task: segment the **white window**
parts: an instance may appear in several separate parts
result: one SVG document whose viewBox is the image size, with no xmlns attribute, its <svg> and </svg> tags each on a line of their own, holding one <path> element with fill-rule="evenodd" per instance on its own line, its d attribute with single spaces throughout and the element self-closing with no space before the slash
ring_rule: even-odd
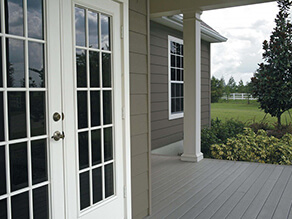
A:
<svg viewBox="0 0 292 219">
<path fill-rule="evenodd" d="M 184 81 L 183 76 L 184 72 L 183 67 L 183 40 L 170 36 L 168 36 L 168 63 L 169 81 L 168 85 L 169 89 L 169 120 L 183 117 L 183 110 L 184 102 L 183 91 Z"/>
</svg>

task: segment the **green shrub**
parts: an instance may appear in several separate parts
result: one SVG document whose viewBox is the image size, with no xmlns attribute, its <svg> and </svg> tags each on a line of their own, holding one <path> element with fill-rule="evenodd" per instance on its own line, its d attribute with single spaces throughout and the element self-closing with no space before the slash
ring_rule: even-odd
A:
<svg viewBox="0 0 292 219">
<path fill-rule="evenodd" d="M 292 165 L 292 134 L 286 134 L 281 138 L 279 139 L 273 136 L 268 136 L 266 131 L 260 130 L 256 133 L 251 130 L 250 128 L 246 128 L 243 133 L 239 134 L 235 137 L 228 139 L 226 145 L 225 143 L 217 144 L 213 144 L 211 147 L 211 157 L 217 159 L 221 159 L 239 161 L 245 161 L 265 163 L 276 164 L 281 164 Z"/>
<path fill-rule="evenodd" d="M 210 146 L 213 144 L 226 143 L 228 138 L 234 137 L 238 134 L 243 132 L 244 128 L 244 123 L 241 122 L 236 120 L 231 119 L 226 121 L 225 123 L 220 120 L 218 118 L 214 120 L 212 118 L 211 123 L 211 128 L 206 128 L 202 129 L 201 136 L 201 150 L 205 157 L 210 157 L 211 155 L 210 150 Z"/>
</svg>

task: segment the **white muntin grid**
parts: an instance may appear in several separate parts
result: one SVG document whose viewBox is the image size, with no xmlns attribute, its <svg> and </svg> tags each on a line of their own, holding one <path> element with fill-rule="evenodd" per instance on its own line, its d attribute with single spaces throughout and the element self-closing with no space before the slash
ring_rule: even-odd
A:
<svg viewBox="0 0 292 219">
<path fill-rule="evenodd" d="M 115 154 L 114 121 L 114 109 L 113 86 L 113 69 L 112 65 L 113 61 L 112 53 L 113 49 L 112 38 L 112 17 L 78 4 L 74 8 L 74 18 L 75 16 L 75 8 L 83 9 L 85 13 L 85 46 L 76 46 L 76 40 L 75 27 L 74 30 L 75 54 L 74 52 L 75 66 L 74 82 L 75 84 L 75 108 L 78 109 L 78 104 L 77 93 L 81 91 L 87 92 L 87 126 L 89 127 L 78 129 L 78 112 L 76 111 L 76 140 L 77 144 L 79 144 L 79 140 L 78 133 L 88 133 L 88 167 L 80 170 L 79 165 L 79 145 L 76 147 L 77 161 L 77 169 L 79 174 L 77 175 L 78 203 L 80 214 L 82 214 L 93 209 L 97 206 L 104 204 L 108 200 L 115 196 L 116 193 L 115 188 L 115 170 L 116 172 L 115 163 Z M 77 49 L 82 50 L 86 55 L 86 75 L 87 83 L 86 87 L 77 87 L 77 76 L 76 53 Z M 93 48 L 89 47 L 89 31 L 88 12 L 98 13 L 98 48 Z M 99 55 L 99 87 L 90 87 L 90 60 L 89 53 L 91 52 L 97 52 Z M 91 99 L 90 92 L 92 91 L 99 91 L 100 103 L 99 105 L 100 109 L 100 126 L 91 126 Z M 80 175 L 85 172 L 89 172 L 89 206 L 81 210 L 80 189 Z M 92 140 L 91 131 L 95 130 L 100 130 L 101 156 L 101 163 L 92 166 Z M 95 203 L 93 201 L 93 170 L 97 169 L 101 167 L 102 191 L 102 200 Z M 107 16 L 110 23 L 109 35 L 110 50 L 103 50 L 101 47 L 101 16 Z M 102 54 L 110 54 L 110 63 L 111 69 L 110 73 L 111 77 L 111 87 L 103 87 L 102 62 Z M 113 159 L 105 162 L 104 153 L 104 129 L 112 127 L 112 151 Z M 112 163 L 113 167 L 113 195 L 106 198 L 105 195 L 105 166 Z M 112 123 L 104 125 L 103 96 L 104 91 L 111 91 L 111 113 Z"/>
<path fill-rule="evenodd" d="M 5 33 L 5 17 L 4 0 L 0 0 L 0 6 L 1 26 L 0 35 L 2 47 L 2 67 L 1 65 L 2 71 L 3 87 L 0 88 L 0 91 L 3 95 L 3 103 L 1 103 L 0 107 L 3 107 L 4 115 L 4 131 L 5 141 L 0 143 L 0 147 L 5 147 L 6 182 L 6 194 L 0 196 L 0 200 L 6 199 L 7 211 L 7 215 L 8 219 L 12 219 L 12 211 L 11 213 L 12 206 L 11 199 L 13 196 L 28 192 L 29 202 L 29 210 L 30 218 L 33 218 L 33 190 L 47 185 L 48 193 L 48 206 L 50 202 L 49 190 L 50 191 L 48 178 L 50 178 L 49 163 L 48 134 L 31 137 L 30 110 L 30 93 L 34 91 L 45 92 L 45 103 L 47 104 L 47 79 L 47 57 L 46 53 L 47 49 L 46 38 L 46 4 L 43 0 L 43 32 L 44 40 L 36 39 L 28 37 L 27 1 L 23 0 L 23 21 L 24 19 L 23 30 L 24 36 L 19 36 Z M 19 87 L 7 87 L 7 82 L 6 47 L 7 49 L 6 39 L 10 39 L 21 40 L 24 46 L 25 83 L 25 87 L 17 88 Z M 25 138 L 9 140 L 8 107 L 8 93 L 17 92 L 21 92 L 25 93 L 26 127 L 26 137 Z M 18 143 L 27 143 L 27 154 L 28 186 L 26 187 L 12 192 L 10 183 L 10 166 L 9 145 L 17 144 Z M 45 81 L 45 87 L 41 88 L 29 88 L 29 59 L 28 46 L 29 42 L 39 43 L 43 45 Z M 31 142 L 38 140 L 46 140 L 47 168 L 47 181 L 46 181 L 32 185 L 32 165 L 31 146 Z M 47 106 L 45 107 L 46 134 L 48 132 L 48 125 Z"/>
<path fill-rule="evenodd" d="M 179 84 L 183 85 L 184 83 L 183 76 L 184 68 L 180 66 L 177 66 L 176 58 L 178 57 L 181 58 L 182 65 L 183 65 L 183 55 L 179 54 L 171 53 L 172 43 L 176 43 L 180 45 L 181 47 L 183 44 L 183 40 L 180 39 L 172 36 L 168 36 L 168 74 L 169 82 L 168 86 L 169 96 L 169 119 L 173 119 L 182 118 L 184 114 L 183 115 L 183 110 L 181 111 L 176 112 L 172 112 L 172 100 L 180 99 L 182 97 L 173 97 L 172 94 L 172 85 Z M 176 71 L 175 76 L 175 80 L 172 80 L 172 75 L 171 70 L 173 69 Z M 182 75 L 180 75 L 180 80 L 177 79 L 178 74 L 176 70 L 182 71 Z M 172 56 L 173 56 L 175 60 L 174 65 L 172 65 L 172 61 L 171 60 Z"/>
</svg>

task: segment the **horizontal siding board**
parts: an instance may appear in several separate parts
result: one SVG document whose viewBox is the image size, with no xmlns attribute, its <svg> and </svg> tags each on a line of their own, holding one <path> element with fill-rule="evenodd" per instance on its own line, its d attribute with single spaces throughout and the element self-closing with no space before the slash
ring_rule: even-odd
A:
<svg viewBox="0 0 292 219">
<path fill-rule="evenodd" d="M 150 22 L 151 34 L 151 35 L 156 36 L 158 37 L 167 39 L 168 35 L 170 35 L 179 38 L 183 39 L 183 33 L 174 29 L 168 27 L 157 23 L 152 21 Z"/>
<path fill-rule="evenodd" d="M 136 115 L 131 117 L 131 133 L 133 136 L 147 133 L 148 131 L 148 123 L 147 114 L 143 114 L 145 115 Z"/>
<path fill-rule="evenodd" d="M 148 76 L 143 74 L 130 74 L 130 94 L 146 94 L 147 96 L 148 84 L 147 86 Z"/>
<path fill-rule="evenodd" d="M 148 153 L 143 153 L 145 154 L 142 154 L 135 156 L 132 157 L 132 177 L 134 177 L 141 174 L 145 172 L 147 173 L 148 171 Z"/>
<path fill-rule="evenodd" d="M 151 55 L 150 60 L 151 64 L 166 66 L 168 66 L 168 58 L 163 56 Z"/>
<path fill-rule="evenodd" d="M 164 101 L 168 99 L 168 93 L 154 93 L 153 95 L 152 93 L 151 99 L 152 103 L 154 103 L 158 102 L 158 103 L 162 101 Z"/>
<path fill-rule="evenodd" d="M 153 102 L 151 105 L 151 110 L 152 112 L 161 111 L 167 111 L 168 109 L 168 102 Z"/>
<path fill-rule="evenodd" d="M 148 176 L 147 172 L 145 172 L 141 174 L 136 176 L 137 177 L 133 178 L 132 183 L 133 183 L 132 192 L 133 194 L 137 194 L 138 195 L 148 190 L 149 185 L 148 184 Z"/>
<path fill-rule="evenodd" d="M 164 48 L 152 45 L 150 48 L 150 54 L 152 55 L 156 55 L 161 56 L 168 57 L 167 54 L 168 49 L 166 48 Z"/>
<path fill-rule="evenodd" d="M 167 127 L 172 126 L 180 125 L 182 124 L 182 120 L 180 119 L 175 119 L 171 120 L 166 120 L 156 121 L 152 122 L 152 129 L 153 131 L 156 130 L 167 128 Z"/>
<path fill-rule="evenodd" d="M 129 13 L 129 15 L 131 18 L 129 22 L 129 30 L 131 31 L 140 33 L 146 35 L 147 33 L 147 20 L 145 15 L 132 10 L 130 10 Z"/>
<path fill-rule="evenodd" d="M 129 2 L 129 6 L 130 10 L 132 10 L 140 13 L 144 15 L 148 14 L 147 13 L 147 1 L 143 0 L 130 0 Z M 132 18 L 133 17 L 130 17 L 130 21 Z"/>
<path fill-rule="evenodd" d="M 164 84 L 168 84 L 168 75 L 166 74 L 151 74 L 151 83 Z"/>
<path fill-rule="evenodd" d="M 155 65 L 152 64 L 150 67 L 151 74 L 164 74 L 168 75 L 168 68 L 167 66 Z"/>
<path fill-rule="evenodd" d="M 131 43 L 130 44 L 129 48 L 130 52 L 133 52 L 141 54 L 147 54 L 147 39 L 146 35 L 130 31 L 129 34 L 129 39 Z"/>
<path fill-rule="evenodd" d="M 172 126 L 162 129 L 156 130 L 152 130 L 152 134 L 151 136 L 153 140 L 163 138 L 165 136 L 173 135 L 176 134 L 181 133 L 182 135 L 183 131 L 183 124 L 180 124 L 176 126 Z"/>
<path fill-rule="evenodd" d="M 152 35 L 150 37 L 150 45 L 153 46 L 158 46 L 164 48 L 166 48 L 167 50 L 168 46 L 168 41 L 167 39 L 163 39 Z"/>
<path fill-rule="evenodd" d="M 168 111 L 159 111 L 151 113 L 151 120 L 152 122 L 165 119 L 166 120 L 168 120 Z"/>
<path fill-rule="evenodd" d="M 145 206 L 149 205 L 148 204 L 148 200 L 149 196 L 148 191 L 146 191 L 136 196 L 134 196 L 134 200 L 136 201 L 132 201 L 133 214 L 133 218 L 142 219 L 142 217 L 141 216 L 145 214 Z M 143 213 L 142 215 L 140 214 Z"/>
<path fill-rule="evenodd" d="M 148 96 L 146 95 L 130 95 L 130 111 L 131 115 L 147 114 L 148 110 Z"/>
<path fill-rule="evenodd" d="M 148 63 L 147 60 L 147 56 L 145 55 L 135 53 L 131 52 L 130 55 L 130 72 L 133 73 L 147 74 L 147 67 Z"/>
<path fill-rule="evenodd" d="M 172 134 L 174 135 L 167 136 L 163 138 L 154 140 L 152 142 L 153 146 L 152 144 L 152 149 L 156 149 L 169 144 L 180 141 L 183 139 L 183 134 L 181 131 L 180 133 Z"/>
<path fill-rule="evenodd" d="M 151 92 L 154 93 L 165 93 L 165 91 L 168 92 L 168 84 L 151 84 Z M 167 99 L 166 101 L 168 101 Z"/>
<path fill-rule="evenodd" d="M 148 151 L 148 135 L 147 133 L 139 135 L 131 136 L 131 144 L 132 146 L 131 155 L 134 156 L 149 152 Z"/>
</svg>

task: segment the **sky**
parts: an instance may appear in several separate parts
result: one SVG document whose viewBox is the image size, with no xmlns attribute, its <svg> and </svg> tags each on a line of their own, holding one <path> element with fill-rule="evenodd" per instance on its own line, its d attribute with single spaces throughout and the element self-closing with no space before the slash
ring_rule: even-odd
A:
<svg viewBox="0 0 292 219">
<path fill-rule="evenodd" d="M 224 77 L 226 84 L 232 75 L 237 83 L 242 79 L 244 83 L 250 80 L 257 68 L 259 63 L 262 62 L 262 44 L 264 40 L 269 40 L 271 32 L 275 26 L 274 20 L 278 12 L 277 2 L 272 2 L 270 3 L 266 3 L 248 6 L 244 6 L 225 9 L 221 9 L 208 11 L 204 11 L 201 17 L 203 21 L 204 21 L 222 35 L 229 39 L 224 43 L 215 43 L 211 44 L 211 74 L 217 78 Z"/>
</svg>

